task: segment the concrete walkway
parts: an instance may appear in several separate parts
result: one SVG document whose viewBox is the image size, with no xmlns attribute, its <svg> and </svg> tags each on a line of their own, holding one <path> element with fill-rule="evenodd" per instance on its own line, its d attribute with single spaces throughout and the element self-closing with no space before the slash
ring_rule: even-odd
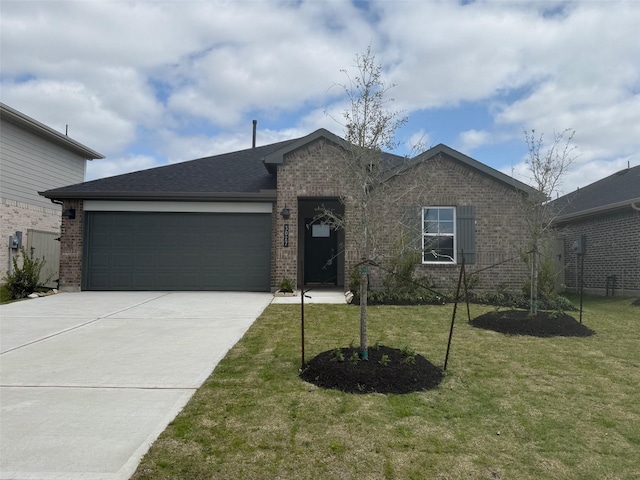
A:
<svg viewBox="0 0 640 480">
<path fill-rule="evenodd" d="M 344 293 L 341 289 L 321 287 L 316 288 L 308 287 L 305 291 L 307 292 L 304 300 L 306 304 L 312 304 L 316 303 L 321 304 L 345 304 L 346 302 Z M 294 296 L 280 297 L 276 296 L 271 303 L 278 304 L 301 304 L 300 290 Z"/>
<path fill-rule="evenodd" d="M 192 292 L 83 292 L 62 294 L 0 306 L 0 479 L 124 480 L 129 478 L 152 443 L 183 407 L 220 361 L 274 298 L 267 293 Z"/>
</svg>

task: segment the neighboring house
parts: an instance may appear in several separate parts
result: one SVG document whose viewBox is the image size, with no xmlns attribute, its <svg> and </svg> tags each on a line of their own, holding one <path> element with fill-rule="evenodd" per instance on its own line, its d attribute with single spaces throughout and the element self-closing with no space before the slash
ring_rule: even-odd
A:
<svg viewBox="0 0 640 480">
<path fill-rule="evenodd" d="M 60 247 L 59 242 L 62 206 L 40 196 L 39 191 L 52 189 L 84 180 L 87 160 L 105 158 L 101 154 L 56 131 L 0 102 L 0 237 L 2 244 L 0 251 L 0 282 L 4 281 L 7 272 L 11 265 L 11 259 L 19 254 L 18 244 L 33 252 L 35 257 L 45 257 L 46 262 L 43 275 L 57 281 Z M 10 236 L 14 241 L 10 245 Z"/>
<path fill-rule="evenodd" d="M 360 260 L 353 231 L 337 231 L 314 220 L 321 205 L 347 215 L 339 198 L 349 194 L 335 175 L 339 155 L 335 154 L 345 141 L 322 128 L 302 138 L 44 191 L 43 196 L 64 202 L 64 209 L 75 209 L 75 219 L 64 218 L 62 228 L 61 288 L 68 290 L 232 290 L 274 291 L 285 277 L 298 283 L 348 286 L 349 275 Z M 407 214 L 413 242 L 430 244 L 416 273 L 428 276 L 440 288 L 452 290 L 457 280 L 463 249 L 470 271 L 500 264 L 481 273 L 479 287 L 492 288 L 500 284 L 518 290 L 528 275 L 519 255 L 526 243 L 516 195 L 531 192 L 531 188 L 442 144 L 407 162 L 401 157 L 383 153 L 386 163 L 404 166 L 405 172 L 388 180 L 401 191 L 406 180 L 428 170 L 428 195 L 419 198 L 407 191 L 400 202 L 384 210 L 390 221 Z M 434 257 L 434 248 L 448 257 Z"/>
<path fill-rule="evenodd" d="M 564 249 L 565 283 L 568 290 L 577 291 L 580 287 L 580 275 L 583 268 L 583 287 L 585 292 L 603 294 L 616 295 L 640 295 L 640 166 L 625 169 L 555 200 L 554 204 L 560 212 L 554 223 L 557 234 L 562 239 Z M 581 246 L 585 247 L 584 258 L 580 258 L 579 251 Z M 580 245 L 583 237 L 585 245 Z"/>
</svg>

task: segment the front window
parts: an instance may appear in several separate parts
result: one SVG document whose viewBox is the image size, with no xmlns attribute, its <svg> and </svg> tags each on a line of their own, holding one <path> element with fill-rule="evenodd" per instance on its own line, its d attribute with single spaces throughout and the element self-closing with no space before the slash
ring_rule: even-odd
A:
<svg viewBox="0 0 640 480">
<path fill-rule="evenodd" d="M 423 263 L 456 263 L 456 228 L 455 207 L 424 207 L 422 211 L 423 239 Z"/>
</svg>

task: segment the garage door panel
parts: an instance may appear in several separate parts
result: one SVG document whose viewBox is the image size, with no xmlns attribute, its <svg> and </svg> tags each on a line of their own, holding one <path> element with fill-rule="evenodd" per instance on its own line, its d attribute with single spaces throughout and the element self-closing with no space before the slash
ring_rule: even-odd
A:
<svg viewBox="0 0 640 480">
<path fill-rule="evenodd" d="M 123 290 L 129 290 L 133 289 L 133 273 L 127 272 L 116 271 L 110 274 L 108 272 L 109 281 L 121 286 Z"/>
<path fill-rule="evenodd" d="M 271 217 L 267 214 L 193 214 L 130 212 L 87 212 L 85 227 L 85 248 L 84 255 L 83 288 L 89 290 L 238 290 L 269 291 L 270 285 Z"/>
<path fill-rule="evenodd" d="M 146 269 L 155 267 L 157 263 L 156 260 L 156 256 L 152 254 L 147 253 L 143 253 L 138 255 L 134 259 L 135 267 L 139 269 Z"/>
<path fill-rule="evenodd" d="M 94 284 L 94 289 L 99 290 L 104 290 L 108 289 L 110 280 L 109 275 L 105 272 L 92 272 L 90 281 L 93 286 Z"/>
<path fill-rule="evenodd" d="M 134 265 L 134 257 L 131 253 L 123 252 L 118 252 L 111 256 L 111 266 L 116 269 L 123 268 L 130 269 L 131 266 Z"/>
</svg>

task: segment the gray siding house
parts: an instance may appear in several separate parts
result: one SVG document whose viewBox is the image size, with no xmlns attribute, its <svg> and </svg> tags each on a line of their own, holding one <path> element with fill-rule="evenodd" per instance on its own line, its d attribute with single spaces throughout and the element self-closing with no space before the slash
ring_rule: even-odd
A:
<svg viewBox="0 0 640 480">
<path fill-rule="evenodd" d="M 347 229 L 336 230 L 314 219 L 321 204 L 349 216 L 341 199 L 350 194 L 349 182 L 341 181 L 339 150 L 345 146 L 344 140 L 322 128 L 305 137 L 45 191 L 41 195 L 64 203 L 64 209 L 75 209 L 75 219 L 62 218 L 60 287 L 67 290 L 235 290 L 274 291 L 285 277 L 299 284 L 347 287 L 349 275 L 360 260 L 357 232 Z M 413 242 L 426 251 L 416 268 L 419 275 L 428 275 L 435 285 L 448 289 L 456 282 L 463 251 L 470 270 L 501 264 L 480 274 L 480 288 L 493 288 L 498 284 L 519 290 L 528 272 L 518 255 L 526 243 L 515 196 L 529 194 L 531 188 L 449 147 L 439 145 L 412 159 L 383 153 L 385 165 L 404 168 L 404 175 L 389 176 L 388 185 L 403 193 L 401 202 L 381 208 L 390 225 L 407 216 Z M 423 176 L 429 178 L 429 187 L 418 195 L 406 190 L 405 181 Z M 396 242 L 399 232 L 389 228 L 388 243 Z M 374 286 L 379 286 L 383 276 L 374 275 Z"/>
<path fill-rule="evenodd" d="M 59 259 L 59 242 L 52 243 L 50 238 L 59 238 L 60 232 L 62 206 L 39 195 L 39 191 L 52 189 L 85 180 L 86 160 L 105 158 L 101 154 L 60 133 L 1 102 L 0 105 L 0 236 L 2 243 L 0 250 L 0 281 L 4 279 L 10 264 L 9 258 L 19 251 L 9 245 L 9 237 L 16 237 L 16 232 L 22 232 L 22 245 L 29 250 L 33 249 L 35 256 L 47 256 L 47 270 L 43 273 L 56 279 Z"/>
<path fill-rule="evenodd" d="M 582 273 L 584 291 L 590 293 L 629 296 L 640 296 L 640 165 L 632 168 L 627 168 L 553 201 L 559 212 L 554 224 L 558 237 L 562 240 L 564 265 L 564 276 L 567 289 L 574 291 L 579 290 Z M 579 251 L 581 237 L 585 240 L 585 250 L 583 259 Z"/>
</svg>

